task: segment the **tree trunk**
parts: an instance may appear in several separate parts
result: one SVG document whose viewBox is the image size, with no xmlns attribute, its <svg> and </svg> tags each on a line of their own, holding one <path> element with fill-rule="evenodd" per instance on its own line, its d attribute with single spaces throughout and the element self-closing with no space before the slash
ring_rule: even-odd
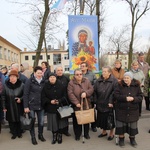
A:
<svg viewBox="0 0 150 150">
<path fill-rule="evenodd" d="M 34 67 L 38 65 L 41 52 L 44 38 L 45 36 L 45 29 L 47 20 L 49 13 L 50 9 L 49 11 L 49 0 L 45 0 L 45 10 L 42 22 L 40 30 L 40 35 L 37 48 L 36 55 L 33 66 L 34 66 Z"/>
</svg>

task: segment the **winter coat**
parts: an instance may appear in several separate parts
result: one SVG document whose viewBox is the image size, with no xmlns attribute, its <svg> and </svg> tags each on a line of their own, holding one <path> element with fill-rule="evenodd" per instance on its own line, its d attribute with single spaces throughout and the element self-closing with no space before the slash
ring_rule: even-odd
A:
<svg viewBox="0 0 150 150">
<path fill-rule="evenodd" d="M 143 72 L 145 76 L 146 77 L 148 73 L 148 71 L 150 68 L 149 64 L 147 62 L 143 62 L 143 66 L 138 60 L 139 66 L 139 70 L 140 68 Z"/>
<path fill-rule="evenodd" d="M 93 72 L 89 71 L 88 70 L 86 74 L 83 74 L 83 77 L 85 77 L 89 79 L 92 85 L 94 85 L 94 83 L 95 83 L 97 79 L 95 74 Z"/>
<path fill-rule="evenodd" d="M 42 91 L 42 105 L 45 111 L 49 113 L 57 113 L 57 110 L 59 106 L 62 106 L 67 104 L 66 99 L 65 89 L 64 88 L 60 81 L 56 80 L 57 81 L 53 84 L 52 84 L 48 81 L 45 85 Z M 51 104 L 51 101 L 55 99 L 59 101 L 59 104 Z"/>
<path fill-rule="evenodd" d="M 127 123 L 134 122 L 136 122 L 139 118 L 139 102 L 141 102 L 143 98 L 143 96 L 140 87 L 139 81 L 138 81 L 134 79 L 131 82 L 130 86 L 126 86 L 128 85 L 122 80 L 119 84 L 115 91 L 114 96 L 116 100 L 116 119 L 119 121 Z M 127 102 L 126 97 L 129 96 L 130 96 L 134 98 L 134 101 L 130 102 Z"/>
<path fill-rule="evenodd" d="M 80 103 L 81 105 L 81 95 L 84 91 L 86 93 L 86 97 L 90 108 L 91 108 L 91 105 L 90 98 L 93 93 L 94 90 L 93 87 L 88 79 L 83 77 L 82 82 L 81 80 L 81 84 L 78 83 L 74 77 L 73 78 L 69 83 L 68 86 L 67 90 L 68 88 L 68 96 L 71 103 L 72 103 L 75 110 L 79 110 L 80 109 L 75 106 Z M 84 102 L 83 107 L 85 110 L 86 108 L 86 106 Z"/>
<path fill-rule="evenodd" d="M 103 76 L 100 76 L 100 77 L 96 82 L 94 86 L 94 100 L 96 104 L 96 109 L 101 112 L 109 112 L 110 110 L 110 108 L 108 106 L 109 103 L 112 104 L 114 103 L 114 96 L 113 98 L 114 91 L 118 83 L 117 79 L 112 75 L 110 75 L 110 77 L 108 79 L 104 80 Z"/>
<path fill-rule="evenodd" d="M 121 69 L 113 68 L 112 71 L 112 75 L 119 81 L 123 79 L 123 76 L 125 72 L 124 69 L 120 68 Z"/>
<path fill-rule="evenodd" d="M 65 91 L 65 94 L 68 100 L 68 98 L 67 89 L 69 81 L 70 81 L 69 77 L 68 77 L 64 75 L 60 76 L 57 76 L 57 80 L 59 80 L 63 86 Z"/>
<path fill-rule="evenodd" d="M 51 72 L 49 68 L 48 67 L 44 73 L 44 77 L 46 81 L 47 80 L 49 79 L 49 76 Z"/>
<path fill-rule="evenodd" d="M 18 79 L 16 83 L 14 84 L 12 84 L 8 79 L 4 85 L 3 90 L 1 95 L 2 101 L 3 109 L 7 109 L 6 114 L 6 120 L 10 122 L 19 122 L 20 120 L 20 115 L 24 114 L 23 113 L 23 102 L 22 104 L 23 98 L 22 100 L 23 92 L 24 84 Z M 21 102 L 22 103 L 17 103 L 15 99 L 16 97 L 20 98 Z"/>
<path fill-rule="evenodd" d="M 139 81 L 141 83 L 139 84 L 144 86 L 145 76 L 142 70 L 140 69 L 136 70 L 132 69 L 129 71 L 133 74 L 133 78 Z M 143 87 L 141 87 L 142 93 L 143 91 Z"/>
<path fill-rule="evenodd" d="M 23 97 L 24 101 L 24 108 L 29 108 L 31 110 L 40 110 L 42 109 L 41 102 L 41 93 L 45 83 L 45 81 L 43 77 L 40 83 L 38 83 L 38 82 L 35 78 L 33 73 L 31 77 L 31 78 L 26 81 L 24 88 L 24 93 Z"/>
</svg>

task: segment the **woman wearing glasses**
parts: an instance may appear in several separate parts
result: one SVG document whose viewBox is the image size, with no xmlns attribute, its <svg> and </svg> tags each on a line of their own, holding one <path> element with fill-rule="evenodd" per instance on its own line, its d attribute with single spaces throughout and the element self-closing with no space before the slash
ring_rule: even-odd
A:
<svg viewBox="0 0 150 150">
<path fill-rule="evenodd" d="M 88 79 L 83 77 L 81 69 L 76 69 L 74 72 L 74 76 L 72 80 L 69 82 L 68 87 L 68 96 L 70 100 L 73 105 L 75 111 L 80 110 L 81 106 L 81 100 L 87 98 L 88 104 L 89 104 L 89 108 L 91 108 L 90 98 L 93 93 L 93 87 Z M 73 128 L 75 136 L 75 140 L 79 141 L 80 139 L 81 134 L 82 130 L 82 126 L 80 125 L 78 125 L 77 120 L 75 114 L 73 114 Z M 89 124 L 85 124 L 84 127 L 84 136 L 86 139 L 90 139 L 89 132 Z M 83 104 L 83 109 L 86 109 L 85 104 Z"/>
</svg>

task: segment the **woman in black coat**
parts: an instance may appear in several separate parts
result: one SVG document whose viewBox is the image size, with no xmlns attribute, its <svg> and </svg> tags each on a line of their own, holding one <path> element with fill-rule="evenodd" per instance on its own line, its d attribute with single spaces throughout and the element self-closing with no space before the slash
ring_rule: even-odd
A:
<svg viewBox="0 0 150 150">
<path fill-rule="evenodd" d="M 66 104 L 66 96 L 65 89 L 59 80 L 57 80 L 56 75 L 57 74 L 51 73 L 49 77 L 49 80 L 45 85 L 42 91 L 42 104 L 44 108 L 47 113 L 47 126 L 48 130 L 52 131 L 53 135 L 52 145 L 53 144 L 55 144 L 57 140 L 60 145 L 62 142 L 62 138 L 63 128 L 67 126 L 68 126 L 68 119 L 66 118 L 61 119 L 57 111 L 57 109 L 61 106 Z"/>
<path fill-rule="evenodd" d="M 102 133 L 97 137 L 101 138 L 107 136 L 107 130 L 110 130 L 108 138 L 109 141 L 113 139 L 114 137 L 114 135 L 113 130 L 115 126 L 114 121 L 111 128 L 108 128 L 107 123 L 108 118 L 110 113 L 114 112 L 113 111 L 114 97 L 113 98 L 114 91 L 118 83 L 117 79 L 112 75 L 111 74 L 111 68 L 108 66 L 102 68 L 102 76 L 98 79 L 94 85 L 94 100 L 96 104 L 97 114 L 97 127 L 100 127 L 102 129 Z"/>
<path fill-rule="evenodd" d="M 138 80 L 133 79 L 133 74 L 130 72 L 126 72 L 124 75 L 123 79 L 119 84 L 114 94 L 116 101 L 116 134 L 119 135 L 119 144 L 120 146 L 124 146 L 124 134 L 127 133 L 129 134 L 130 142 L 130 143 L 132 146 L 136 146 L 137 144 L 135 140 L 135 135 L 138 134 L 137 122 L 139 118 L 139 102 L 141 102 L 143 98 L 143 95 L 140 88 L 140 84 Z"/>
<path fill-rule="evenodd" d="M 29 113 L 29 116 L 34 119 L 35 119 L 35 114 L 37 114 L 38 124 L 38 138 L 43 142 L 45 142 L 46 141 L 44 137 L 43 136 L 44 118 L 44 109 L 42 108 L 41 101 L 41 94 L 43 87 L 45 83 L 45 80 L 42 73 L 42 67 L 38 66 L 37 65 L 34 69 L 34 73 L 30 76 L 32 77 L 28 79 L 25 84 L 24 91 L 23 100 L 24 98 L 24 109 L 25 113 Z M 38 144 L 35 136 L 35 123 L 34 123 L 30 131 L 31 139 L 33 145 L 37 145 Z"/>
<path fill-rule="evenodd" d="M 18 135 L 18 138 L 21 138 L 22 136 L 21 132 L 20 119 L 20 115 L 24 114 L 23 113 L 23 106 L 22 102 L 23 92 L 24 85 L 18 78 L 18 72 L 15 70 L 11 70 L 11 72 L 9 74 L 9 78 L 4 85 L 3 90 L 1 95 L 2 99 L 3 112 L 4 110 L 6 113 L 6 120 L 8 121 L 11 128 L 12 135 L 11 139 L 15 139 Z"/>
</svg>

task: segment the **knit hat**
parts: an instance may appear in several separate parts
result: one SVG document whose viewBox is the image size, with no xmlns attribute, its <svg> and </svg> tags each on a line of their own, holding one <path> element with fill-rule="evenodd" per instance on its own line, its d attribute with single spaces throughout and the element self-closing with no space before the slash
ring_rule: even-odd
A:
<svg viewBox="0 0 150 150">
<path fill-rule="evenodd" d="M 14 75 L 17 77 L 19 77 L 18 72 L 15 70 L 11 70 L 9 74 L 9 76 Z"/>
<path fill-rule="evenodd" d="M 49 77 L 52 76 L 58 77 L 57 76 L 55 73 L 52 72 L 49 74 Z"/>
<path fill-rule="evenodd" d="M 132 81 L 133 77 L 133 74 L 130 72 L 125 72 L 124 74 L 124 78 L 125 76 L 129 76 L 131 79 Z"/>
</svg>

